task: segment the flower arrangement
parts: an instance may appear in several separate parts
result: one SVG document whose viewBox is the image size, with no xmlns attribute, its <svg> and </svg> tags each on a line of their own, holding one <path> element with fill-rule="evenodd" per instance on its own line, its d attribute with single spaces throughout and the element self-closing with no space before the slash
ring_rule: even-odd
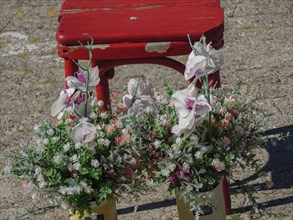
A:
<svg viewBox="0 0 293 220">
<path fill-rule="evenodd" d="M 264 123 L 266 116 L 257 106 L 254 99 L 245 97 L 237 87 L 234 91 L 218 88 L 212 88 L 208 81 L 208 75 L 217 71 L 223 63 L 223 59 L 220 53 L 205 42 L 204 36 L 200 42 L 196 42 L 186 64 L 185 79 L 193 81 L 188 88 L 174 92 L 172 88 L 166 86 L 167 96 L 155 96 L 151 95 L 151 99 L 146 99 L 143 105 L 141 99 L 132 99 L 131 105 L 125 100 L 129 100 L 128 94 L 124 97 L 124 106 L 130 114 L 136 115 L 129 124 L 135 133 L 131 134 L 138 144 L 144 145 L 140 154 L 140 165 L 148 175 L 147 179 L 168 183 L 170 192 L 177 188 L 185 201 L 190 204 L 190 208 L 198 219 L 202 211 L 202 204 L 210 202 L 206 200 L 198 202 L 199 193 L 209 191 L 216 187 L 222 178 L 233 178 L 232 168 L 239 166 L 243 168 L 249 167 L 254 168 L 256 173 L 265 176 L 260 171 L 260 165 L 256 157 L 255 150 L 266 146 L 268 140 L 261 135 L 264 128 Z M 258 208 L 253 196 L 248 189 L 248 193 L 254 208 Z M 200 90 L 195 87 L 198 80 L 203 85 Z M 128 87 L 139 84 L 131 80 Z"/>
<path fill-rule="evenodd" d="M 61 91 L 59 98 L 52 105 L 51 114 L 59 120 L 58 124 L 46 123 L 34 129 L 37 139 L 36 145 L 32 147 L 26 146 L 11 155 L 10 172 L 26 180 L 31 190 L 40 190 L 48 192 L 58 203 L 63 208 L 69 208 L 74 212 L 78 212 L 82 216 L 85 211 L 90 209 L 90 202 L 94 200 L 98 204 L 107 199 L 126 193 L 131 194 L 145 188 L 149 181 L 162 183 L 167 181 L 170 190 L 178 189 L 198 218 L 201 212 L 201 204 L 196 201 L 197 193 L 214 189 L 222 177 L 231 177 L 233 167 L 239 165 L 243 167 L 249 166 L 254 167 L 257 173 L 259 166 L 255 158 L 254 149 L 265 145 L 266 141 L 260 134 L 264 119 L 257 114 L 257 109 L 252 100 L 244 98 L 238 90 L 230 92 L 224 89 L 216 89 L 209 86 L 208 75 L 217 71 L 223 63 L 222 55 L 209 44 L 207 45 L 204 37 L 194 44 L 186 65 L 185 79 L 192 81 L 188 88 L 174 92 L 172 88 L 166 86 L 167 95 L 163 96 L 155 93 L 150 83 L 138 81 L 133 79 L 128 82 L 128 94 L 122 97 L 122 103 L 112 108 L 112 112 L 100 110 L 105 108 L 103 101 L 96 101 L 94 95 L 94 88 L 100 82 L 98 67 L 92 68 L 89 61 L 86 67 L 79 65 L 80 71 L 66 78 L 68 88 Z M 91 58 L 92 44 L 82 46 L 88 49 Z M 203 85 L 200 90 L 194 86 L 199 80 Z"/>
<path fill-rule="evenodd" d="M 114 196 L 135 192 L 140 185 L 138 180 L 135 176 L 138 153 L 137 145 L 133 143 L 129 131 L 131 129 L 123 118 L 105 111 L 99 111 L 105 107 L 103 101 L 95 101 L 93 90 L 99 82 L 99 76 L 98 67 L 90 68 L 90 61 L 86 67 L 80 66 L 81 71 L 76 72 L 73 76 L 66 77 L 68 88 L 61 91 L 59 98 L 53 104 L 51 110 L 51 115 L 59 119 L 57 124 L 47 123 L 34 127 L 34 132 L 37 137 L 36 145 L 32 147 L 26 146 L 18 150 L 11 155 L 10 172 L 26 180 L 29 187 L 34 191 L 40 190 L 47 193 L 63 208 L 69 208 L 73 214 L 77 212 L 83 217 L 85 211 L 90 210 L 90 202 L 95 201 L 98 205 L 105 200 L 110 199 Z M 91 56 L 91 45 L 83 45 L 88 49 Z"/>
</svg>

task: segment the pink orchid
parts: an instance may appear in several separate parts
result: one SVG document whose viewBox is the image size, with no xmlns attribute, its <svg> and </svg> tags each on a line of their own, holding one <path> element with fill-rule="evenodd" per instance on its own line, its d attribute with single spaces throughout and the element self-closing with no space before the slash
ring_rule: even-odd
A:
<svg viewBox="0 0 293 220">
<path fill-rule="evenodd" d="M 69 107 L 72 107 L 73 105 L 74 98 L 73 95 L 75 91 L 75 89 L 71 88 L 67 89 L 65 89 L 61 91 L 59 98 L 52 104 L 51 109 L 51 115 L 54 117 L 58 115 L 58 119 L 60 119 L 62 117 L 63 113 L 64 110 Z"/>
<path fill-rule="evenodd" d="M 203 121 L 205 116 L 211 111 L 211 107 L 208 103 L 204 95 L 198 95 L 197 90 L 192 83 L 187 89 L 178 91 L 172 95 L 171 103 L 175 105 L 177 115 L 179 119 L 179 124 L 175 125 L 172 129 L 172 133 L 179 135 L 183 133 L 185 137 L 188 137 L 193 131 L 196 125 L 200 125 Z"/>
<path fill-rule="evenodd" d="M 80 72 L 77 72 L 73 75 L 75 76 L 70 76 L 66 77 L 66 80 L 70 89 L 71 88 L 77 89 L 83 92 L 86 92 L 87 86 L 87 78 L 85 74 Z M 98 67 L 94 67 L 96 68 L 90 68 L 89 73 L 88 91 L 90 92 L 93 91 L 96 85 L 99 84 L 100 80 L 99 75 L 99 71 Z"/>
<path fill-rule="evenodd" d="M 77 143 L 88 143 L 94 140 L 96 136 L 97 131 L 95 125 L 85 121 L 86 120 L 81 119 L 79 123 L 73 128 L 72 133 L 72 137 L 74 142 Z"/>
</svg>

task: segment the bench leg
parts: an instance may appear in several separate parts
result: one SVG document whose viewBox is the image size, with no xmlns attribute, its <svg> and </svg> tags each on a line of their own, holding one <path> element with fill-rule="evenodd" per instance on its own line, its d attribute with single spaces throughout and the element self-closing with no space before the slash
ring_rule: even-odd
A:
<svg viewBox="0 0 293 220">
<path fill-rule="evenodd" d="M 111 109 L 110 102 L 110 93 L 109 84 L 109 80 L 107 76 L 107 71 L 106 73 L 102 75 L 100 79 L 100 83 L 96 86 L 96 90 L 97 100 L 102 100 L 104 102 L 104 106 L 100 108 L 100 111 L 105 111 Z M 114 69 L 111 70 L 114 72 Z"/>
<path fill-rule="evenodd" d="M 216 89 L 217 88 L 221 87 L 220 72 L 221 71 L 218 71 L 212 74 L 210 74 L 208 78 L 209 78 L 209 83 L 211 87 L 214 87 L 214 85 Z"/>
<path fill-rule="evenodd" d="M 65 58 L 64 61 L 65 77 L 65 78 L 69 76 L 73 76 L 75 72 L 77 72 L 79 69 L 77 65 L 71 60 L 67 58 Z M 66 83 L 66 88 L 68 88 L 68 86 Z"/>
<path fill-rule="evenodd" d="M 111 109 L 110 94 L 109 83 L 109 79 L 113 78 L 114 76 L 114 67 L 110 69 L 109 69 L 105 72 L 101 71 L 101 69 L 100 65 L 103 64 L 108 63 L 103 61 L 92 60 L 91 63 L 91 65 L 92 67 L 99 66 L 100 79 L 100 83 L 96 86 L 96 97 L 99 102 L 99 100 L 103 101 L 104 104 L 105 105 L 98 110 L 103 111 L 109 110 Z"/>
</svg>

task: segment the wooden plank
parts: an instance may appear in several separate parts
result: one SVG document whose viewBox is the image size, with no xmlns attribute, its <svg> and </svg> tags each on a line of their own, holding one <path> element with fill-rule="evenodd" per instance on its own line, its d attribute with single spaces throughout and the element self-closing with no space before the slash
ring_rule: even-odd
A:
<svg viewBox="0 0 293 220">
<path fill-rule="evenodd" d="M 94 0 L 65 0 L 61 8 L 61 12 L 64 12 L 77 9 L 83 10 L 81 9 L 104 9 L 104 10 L 116 8 L 126 8 L 135 10 L 144 9 L 150 8 L 154 6 L 169 7 L 173 5 L 181 6 L 192 5 L 197 5 L 197 7 L 208 7 L 215 6 L 219 7 L 220 5 L 220 0 L 180 0 L 182 1 L 174 0 L 146 0 L 142 1 L 132 0 L 98 0 L 100 1 Z"/>
<path fill-rule="evenodd" d="M 63 15 L 57 30 L 57 39 L 58 43 L 66 45 L 76 45 L 78 40 L 85 42 L 89 39 L 83 33 L 90 33 L 94 38 L 96 43 L 144 42 L 154 41 L 187 41 L 186 35 L 189 34 L 195 38 L 199 38 L 203 34 L 211 30 L 216 31 L 223 32 L 223 10 L 219 7 L 198 7 L 198 4 L 191 3 L 193 1 L 184 1 L 189 3 L 185 5 L 175 5 L 173 0 L 167 7 L 155 7 L 142 10 L 133 10 L 126 7 L 122 8 L 117 7 L 110 10 L 94 10 L 65 14 Z M 217 3 L 218 1 L 206 1 L 205 2 L 213 2 Z M 117 0 L 112 2 L 121 2 Z"/>
</svg>

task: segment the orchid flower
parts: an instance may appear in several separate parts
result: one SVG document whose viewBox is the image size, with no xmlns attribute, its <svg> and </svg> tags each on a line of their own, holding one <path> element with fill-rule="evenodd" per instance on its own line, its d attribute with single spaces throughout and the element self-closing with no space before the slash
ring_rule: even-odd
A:
<svg viewBox="0 0 293 220">
<path fill-rule="evenodd" d="M 78 105 L 78 103 L 74 103 L 73 107 L 74 105 L 75 114 L 76 112 L 77 116 L 82 117 L 88 117 L 92 111 L 92 106 L 90 105 L 88 105 L 86 111 L 85 109 L 85 105 L 86 105 L 85 101 L 80 102 Z"/>
<path fill-rule="evenodd" d="M 132 115 L 137 115 L 138 111 L 145 108 L 155 101 L 154 96 L 153 88 L 150 82 L 139 82 L 135 79 L 131 79 L 128 84 L 128 95 L 123 96 L 122 101 L 123 99 L 123 103 L 127 110 L 127 114 Z"/>
<path fill-rule="evenodd" d="M 51 109 L 51 115 L 54 117 L 58 115 L 58 119 L 62 117 L 63 113 L 64 110 L 69 107 L 72 107 L 73 105 L 74 98 L 73 95 L 75 91 L 75 89 L 73 88 L 68 88 L 70 89 L 65 89 L 61 91 L 59 98 L 52 104 Z"/>
<path fill-rule="evenodd" d="M 206 39 L 203 35 L 199 42 L 196 42 L 193 47 L 193 51 L 190 54 L 187 61 L 184 75 L 186 80 L 190 80 L 191 78 L 195 77 L 194 83 L 195 82 L 201 77 L 201 76 L 210 74 L 215 72 L 219 70 L 220 67 L 223 63 L 223 56 L 216 49 L 212 48 L 211 43 L 207 44 L 206 43 Z"/>
<path fill-rule="evenodd" d="M 196 125 L 200 125 L 203 121 L 205 116 L 211 111 L 211 107 L 206 99 L 204 95 L 198 95 L 197 90 L 192 82 L 187 89 L 178 91 L 172 95 L 171 103 L 174 104 L 178 118 L 179 118 L 179 124 L 175 125 L 172 129 L 172 133 L 179 135 L 183 133 L 185 138 L 189 136 L 193 131 Z"/>
<path fill-rule="evenodd" d="M 77 72 L 73 75 L 75 76 L 70 76 L 66 77 L 66 80 L 70 89 L 71 88 L 77 89 L 84 93 L 86 93 L 87 91 L 87 78 L 84 74 L 80 72 Z M 89 92 L 93 91 L 96 85 L 99 84 L 100 80 L 99 75 L 99 71 L 98 67 L 94 67 L 96 68 L 89 68 L 89 73 L 88 91 Z"/>
<path fill-rule="evenodd" d="M 72 133 L 72 137 L 74 142 L 77 143 L 88 143 L 94 140 L 96 136 L 97 131 L 95 125 L 88 122 L 87 122 L 85 118 L 82 118 L 78 124 L 73 128 Z"/>
</svg>

